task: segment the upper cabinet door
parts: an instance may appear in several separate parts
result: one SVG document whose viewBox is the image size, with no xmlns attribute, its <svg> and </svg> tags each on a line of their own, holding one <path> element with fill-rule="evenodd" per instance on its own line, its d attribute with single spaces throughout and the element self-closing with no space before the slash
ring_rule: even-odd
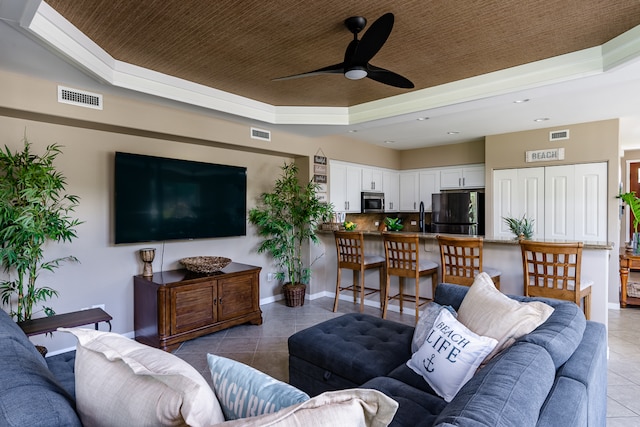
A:
<svg viewBox="0 0 640 427">
<path fill-rule="evenodd" d="M 462 176 L 462 168 L 452 168 L 440 171 L 440 189 L 451 189 L 462 188 L 463 184 L 462 183 L 463 174 Z"/>
<path fill-rule="evenodd" d="M 440 185 L 440 175 L 438 170 L 430 170 L 428 171 L 421 171 L 419 174 L 419 201 L 423 201 L 425 211 L 430 212 L 432 211 L 432 194 L 439 193 Z"/>
<path fill-rule="evenodd" d="M 362 170 L 362 191 L 372 191 L 383 192 L 383 172 L 379 169 L 370 168 L 364 167 Z"/>
<path fill-rule="evenodd" d="M 419 179 L 418 172 L 413 171 L 409 172 L 400 172 L 400 211 L 409 212 L 417 211 L 419 207 Z"/>
<path fill-rule="evenodd" d="M 385 210 L 391 212 L 396 212 L 399 210 L 400 190 L 400 183 L 399 179 L 400 173 L 395 171 L 384 171 L 383 176 L 383 185 L 385 197 Z"/>
</svg>

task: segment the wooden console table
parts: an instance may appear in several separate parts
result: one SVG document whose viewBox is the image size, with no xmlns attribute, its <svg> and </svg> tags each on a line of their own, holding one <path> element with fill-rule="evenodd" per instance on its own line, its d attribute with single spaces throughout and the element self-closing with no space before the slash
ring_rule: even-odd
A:
<svg viewBox="0 0 640 427">
<path fill-rule="evenodd" d="M 248 323 L 258 325 L 262 324 L 262 315 L 259 305 L 259 275 L 261 267 L 235 263 L 231 263 L 220 271 L 209 275 L 191 273 L 186 270 L 178 270 L 155 273 L 150 278 L 139 275 L 134 277 L 134 319 L 135 339 L 140 342 L 167 351 L 172 351 L 185 341 L 233 326 Z"/>
<path fill-rule="evenodd" d="M 628 296 L 628 278 L 630 270 L 640 269 L 640 255 L 634 255 L 631 251 L 627 251 L 623 248 L 620 249 L 620 280 L 621 284 L 620 293 L 620 307 L 624 308 L 628 305 L 640 305 L 640 297 Z"/>
<path fill-rule="evenodd" d="M 83 310 L 40 318 L 23 321 L 17 323 L 28 336 L 54 332 L 60 327 L 70 328 L 94 323 L 97 331 L 99 322 L 106 322 L 109 326 L 109 331 L 111 331 L 111 324 L 112 316 L 100 308 L 93 308 L 91 309 Z"/>
</svg>

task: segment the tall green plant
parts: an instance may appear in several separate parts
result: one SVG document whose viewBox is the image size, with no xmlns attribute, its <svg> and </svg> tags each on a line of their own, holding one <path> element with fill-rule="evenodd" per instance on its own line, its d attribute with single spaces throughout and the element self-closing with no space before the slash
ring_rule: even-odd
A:
<svg viewBox="0 0 640 427">
<path fill-rule="evenodd" d="M 258 253 L 267 252 L 273 257 L 281 271 L 276 274 L 276 278 L 281 281 L 288 280 L 293 284 L 307 284 L 311 275 L 310 265 L 306 265 L 302 250 L 303 245 L 310 240 L 314 243 L 318 243 L 318 238 L 315 233 L 321 222 L 328 221 L 333 213 L 332 205 L 320 201 L 316 195 L 318 185 L 311 181 L 304 185 L 300 184 L 298 176 L 298 167 L 293 163 L 285 164 L 281 168 L 282 172 L 280 177 L 276 180 L 272 192 L 262 194 L 259 206 L 251 209 L 249 213 L 249 221 L 257 227 L 258 234 L 265 239 L 258 246 Z"/>
<path fill-rule="evenodd" d="M 10 306 L 10 313 L 18 321 L 29 320 L 33 314 L 34 305 L 59 295 L 57 291 L 47 286 L 38 286 L 36 282 L 41 271 L 53 271 L 66 261 L 77 261 L 76 257 L 70 256 L 45 261 L 43 249 L 47 241 L 60 242 L 69 242 L 77 236 L 74 228 L 82 222 L 69 216 L 78 205 L 78 196 L 65 194 L 66 178 L 54 168 L 54 160 L 61 152 L 60 145 L 54 144 L 47 146 L 43 155 L 32 154 L 31 146 L 25 135 L 23 150 L 13 153 L 6 145 L 4 151 L 0 150 L 0 242 L 0 261 L 10 280 L 0 281 L 0 297 L 4 305 Z M 54 314 L 51 307 L 41 307 L 48 316 Z"/>
<path fill-rule="evenodd" d="M 633 218 L 634 230 L 635 233 L 638 233 L 638 228 L 640 224 L 640 199 L 636 196 L 635 192 L 628 192 L 617 196 L 621 199 L 630 207 Z"/>
</svg>

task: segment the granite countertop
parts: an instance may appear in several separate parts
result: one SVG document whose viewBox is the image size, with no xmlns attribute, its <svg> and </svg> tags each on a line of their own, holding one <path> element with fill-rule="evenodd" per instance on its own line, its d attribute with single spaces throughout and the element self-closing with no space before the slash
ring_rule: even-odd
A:
<svg viewBox="0 0 640 427">
<path fill-rule="evenodd" d="M 484 238 L 484 243 L 491 243 L 513 245 L 517 245 L 520 243 L 517 239 L 505 237 L 495 237 L 479 236 Z M 611 250 L 614 248 L 614 244 L 610 242 L 584 241 L 584 249 L 600 249 Z M 441 233 L 419 232 L 406 232 L 400 231 L 401 234 L 418 234 L 420 239 L 429 240 L 435 240 L 437 234 L 439 234 L 456 237 L 462 237 L 464 236 Z M 377 230 L 356 230 L 358 231 L 362 231 L 365 236 L 381 236 L 382 232 Z M 536 241 L 545 242 L 557 243 L 576 242 L 569 240 L 546 239 L 536 239 Z M 318 230 L 317 234 L 333 234 L 333 231 L 327 230 Z"/>
</svg>

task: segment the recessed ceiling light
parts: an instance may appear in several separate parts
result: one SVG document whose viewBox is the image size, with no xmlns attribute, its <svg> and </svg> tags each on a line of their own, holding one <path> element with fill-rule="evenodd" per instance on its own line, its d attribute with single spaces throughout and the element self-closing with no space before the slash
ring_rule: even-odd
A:
<svg viewBox="0 0 640 427">
<path fill-rule="evenodd" d="M 538 118 L 533 120 L 535 121 L 533 122 L 541 122 L 551 120 L 548 118 Z"/>
<path fill-rule="evenodd" d="M 392 140 L 385 140 L 384 143 L 387 144 L 393 144 L 396 142 Z"/>
<path fill-rule="evenodd" d="M 525 103 L 530 101 L 530 99 L 519 99 L 521 100 L 516 100 L 512 102 L 517 104 L 521 103 Z"/>
<path fill-rule="evenodd" d="M 446 133 L 449 135 L 455 135 L 461 133 L 458 131 L 450 131 Z"/>
<path fill-rule="evenodd" d="M 429 119 L 429 117 L 420 117 L 416 119 L 419 121 L 424 121 Z"/>
</svg>

